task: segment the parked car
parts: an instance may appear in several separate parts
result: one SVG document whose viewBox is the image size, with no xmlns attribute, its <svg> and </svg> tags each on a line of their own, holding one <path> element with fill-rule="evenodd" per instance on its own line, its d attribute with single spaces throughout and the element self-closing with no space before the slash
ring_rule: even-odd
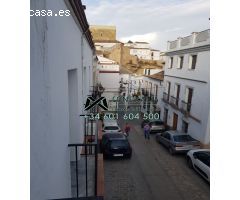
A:
<svg viewBox="0 0 240 200">
<path fill-rule="evenodd" d="M 103 132 L 112 133 L 117 133 L 121 132 L 121 128 L 119 126 L 117 122 L 110 122 L 108 121 L 103 124 L 103 128 L 102 130 Z"/>
<path fill-rule="evenodd" d="M 200 147 L 200 142 L 196 140 L 189 135 L 185 133 L 176 131 L 167 131 L 163 133 L 158 133 L 156 136 L 156 140 L 160 143 L 167 147 L 170 153 L 170 154 L 174 155 L 173 154 L 182 152 L 186 152 L 193 149 L 199 149 Z"/>
<path fill-rule="evenodd" d="M 128 140 L 126 136 L 120 133 L 107 133 L 102 136 L 101 146 L 101 150 L 103 153 L 104 158 L 115 157 L 122 157 L 131 158 L 132 154 L 132 149 Z"/>
<path fill-rule="evenodd" d="M 193 169 L 198 172 L 201 176 L 209 182 L 210 182 L 210 150 L 208 149 L 200 149 L 198 150 L 190 150 L 187 154 L 187 160 L 188 166 L 192 169 Z"/>
<path fill-rule="evenodd" d="M 166 128 L 163 121 L 157 120 L 159 121 L 153 121 L 149 122 L 150 128 L 150 133 L 160 133 L 165 131 L 166 129 Z"/>
<path fill-rule="evenodd" d="M 117 120 L 108 119 L 104 119 L 102 125 L 103 126 L 109 124 L 117 124 L 118 126 L 118 124 Z"/>
</svg>

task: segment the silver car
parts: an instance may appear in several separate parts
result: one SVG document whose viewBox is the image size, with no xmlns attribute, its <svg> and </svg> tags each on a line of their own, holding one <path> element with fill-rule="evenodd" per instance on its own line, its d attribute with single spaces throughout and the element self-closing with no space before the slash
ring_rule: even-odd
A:
<svg viewBox="0 0 240 200">
<path fill-rule="evenodd" d="M 151 121 L 150 123 L 149 121 L 150 129 L 150 133 L 158 133 L 166 131 L 165 130 L 165 126 L 163 121 Z"/>
<path fill-rule="evenodd" d="M 104 123 L 102 131 L 103 131 L 103 133 L 107 132 L 108 133 L 120 133 L 121 131 L 121 129 L 117 123 L 118 122 L 106 122 L 108 123 Z"/>
<path fill-rule="evenodd" d="M 167 147 L 169 151 L 172 155 L 179 152 L 186 152 L 193 149 L 199 149 L 200 147 L 200 142 L 196 140 L 189 135 L 185 133 L 176 131 L 167 131 L 163 133 L 158 133 L 156 136 L 156 140 L 160 143 Z"/>
<path fill-rule="evenodd" d="M 210 150 L 208 149 L 200 149 L 198 150 L 190 150 L 187 154 L 187 162 L 189 167 L 194 169 L 205 179 L 209 182 L 210 182 Z"/>
</svg>

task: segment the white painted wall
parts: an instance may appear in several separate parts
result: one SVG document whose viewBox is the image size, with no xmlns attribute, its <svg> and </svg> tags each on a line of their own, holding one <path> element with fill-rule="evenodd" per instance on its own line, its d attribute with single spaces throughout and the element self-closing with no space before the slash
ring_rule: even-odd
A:
<svg viewBox="0 0 240 200">
<path fill-rule="evenodd" d="M 64 198 L 71 197 L 70 157 L 70 151 L 67 145 L 71 142 L 80 142 L 83 138 L 83 121 L 78 115 L 83 112 L 83 103 L 87 94 L 89 93 L 89 87 L 92 83 L 91 69 L 93 55 L 91 50 L 85 39 L 83 43 L 83 63 L 82 65 L 81 47 L 82 43 L 81 38 L 81 33 L 72 16 L 66 17 L 56 17 L 31 17 L 31 148 L 31 161 L 31 199 L 37 200 L 57 198 Z M 69 123 L 68 70 L 76 69 L 75 77 L 78 84 L 73 91 L 77 90 L 76 111 L 72 116 L 72 125 Z M 41 9 L 57 11 L 68 9 L 63 0 L 41 1 L 31 0 L 31 9 Z M 83 67 L 86 66 L 86 81 L 83 81 Z M 70 137 L 70 124 L 72 129 L 72 134 Z"/>
<path fill-rule="evenodd" d="M 118 96 L 120 84 L 119 81 L 119 73 L 101 73 L 100 71 L 99 75 L 98 80 L 102 85 L 105 89 L 102 95 L 104 98 L 105 96 L 108 102 L 109 110 L 111 110 L 111 108 L 113 105 L 111 107 L 111 105 L 110 101 L 108 101 L 113 99 L 113 96 Z M 115 108 L 115 105 L 114 106 Z"/>
<path fill-rule="evenodd" d="M 205 81 L 209 81 L 210 77 L 210 72 L 209 74 L 210 69 L 209 66 L 210 60 L 209 51 L 206 51 L 202 52 L 196 53 L 197 57 L 197 61 L 195 70 L 193 70 L 189 69 L 189 62 L 190 56 L 193 54 L 184 54 L 183 68 L 181 69 L 179 69 L 177 68 L 178 64 L 178 60 L 179 56 L 178 55 L 172 56 L 170 57 L 173 57 L 173 68 L 169 68 L 170 63 L 170 59 L 169 55 L 166 59 L 165 69 L 165 73 L 166 75 L 171 74 L 171 76 L 178 76 L 186 78 L 195 79 Z"/>
<path fill-rule="evenodd" d="M 119 70 L 119 65 L 114 61 L 103 57 L 99 57 L 98 55 L 98 63 L 97 67 L 98 73 L 98 83 L 102 83 L 101 84 L 105 89 L 102 95 L 103 96 L 107 98 L 109 110 L 115 110 L 116 106 L 115 103 L 111 103 L 113 102 L 109 101 L 113 99 L 113 96 L 118 96 L 119 92 L 120 82 L 119 84 L 120 79 Z"/>
<path fill-rule="evenodd" d="M 137 56 L 137 57 L 142 59 L 146 59 L 150 60 L 151 58 L 151 53 L 150 49 L 143 49 L 133 48 L 135 49 L 130 49 L 130 54 L 133 55 Z"/>
<path fill-rule="evenodd" d="M 131 76 L 131 78 L 130 78 L 132 85 L 131 83 L 130 89 L 132 86 L 132 90 L 131 94 L 134 94 L 134 88 L 137 93 L 139 87 L 141 88 L 141 92 L 142 92 L 142 88 L 146 89 L 146 81 L 148 82 L 148 86 L 147 88 L 150 93 L 150 82 L 152 85 L 152 92 L 154 95 L 155 97 L 155 91 L 154 86 L 157 85 L 158 90 L 157 94 L 157 98 L 158 100 L 157 105 L 156 103 L 157 109 L 155 110 L 160 110 L 160 104 L 162 96 L 163 90 L 163 84 L 160 80 L 151 78 L 144 76 Z M 141 102 L 142 106 L 142 112 L 147 112 L 147 107 L 144 108 L 143 105 L 144 102 L 143 101 Z M 154 113 L 153 108 L 153 104 L 154 103 L 150 102 L 150 110 L 153 114 Z"/>
<path fill-rule="evenodd" d="M 190 114 L 202 121 L 200 123 L 193 119 L 189 117 L 185 118 L 183 114 L 162 101 L 161 102 L 161 107 L 164 111 L 164 107 L 169 109 L 168 118 L 168 125 L 172 126 L 173 118 L 173 111 L 178 115 L 178 125 L 177 129 L 182 131 L 182 119 L 189 123 L 188 133 L 195 138 L 206 144 L 210 144 L 210 130 L 209 126 L 210 108 L 210 52 L 208 51 L 198 52 L 193 54 L 198 56 L 197 57 L 196 69 L 189 69 L 190 64 L 189 59 L 192 54 L 186 53 L 183 55 L 166 56 L 166 60 L 164 82 L 164 86 L 166 89 L 167 82 L 170 81 L 171 83 L 171 88 L 170 95 L 174 96 L 174 87 L 175 83 L 180 84 L 180 101 L 185 99 L 185 88 L 189 87 L 193 88 L 192 104 Z M 181 69 L 178 68 L 178 60 L 179 56 L 184 56 L 183 68 Z M 173 67 L 169 69 L 170 63 L 170 57 L 173 57 Z M 202 45 L 210 44 L 208 39 L 208 43 L 203 41 Z M 190 79 L 198 80 L 197 81 L 189 80 Z M 182 102 L 179 102 L 180 107 Z M 200 43 L 196 45 L 201 46 Z M 163 111 L 162 113 L 162 120 L 163 118 Z"/>
<path fill-rule="evenodd" d="M 170 106 L 169 105 L 167 106 L 163 101 L 162 104 L 162 111 L 164 106 L 165 107 L 169 109 L 169 112 L 168 125 L 172 126 L 173 124 L 173 112 L 174 112 L 179 115 L 178 116 L 178 130 L 182 130 L 182 119 L 183 119 L 189 123 L 188 133 L 195 138 L 206 144 L 210 143 L 209 142 L 209 131 L 209 127 L 207 128 L 209 121 L 210 100 L 209 89 L 209 84 L 196 82 L 194 81 L 188 81 L 180 79 L 165 76 L 164 79 L 165 89 L 166 87 L 166 82 L 170 80 L 171 84 L 170 95 L 174 96 L 174 87 L 175 83 L 180 84 L 180 97 L 179 95 L 180 100 L 184 100 L 185 96 L 185 91 L 186 87 L 190 87 L 194 89 L 193 93 L 191 111 L 191 115 L 192 115 L 198 119 L 201 120 L 201 123 L 198 122 L 189 117 L 185 118 L 181 112 L 174 109 Z M 179 104 L 181 107 L 181 103 L 179 100 Z M 163 111 L 162 113 L 162 120 L 163 118 Z"/>
<path fill-rule="evenodd" d="M 160 55 L 160 51 L 151 50 L 151 54 L 152 60 L 160 60 L 161 59 Z"/>
</svg>

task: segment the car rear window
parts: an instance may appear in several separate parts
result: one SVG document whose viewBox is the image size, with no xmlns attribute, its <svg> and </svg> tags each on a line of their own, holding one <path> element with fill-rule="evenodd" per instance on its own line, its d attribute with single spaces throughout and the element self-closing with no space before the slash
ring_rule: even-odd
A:
<svg viewBox="0 0 240 200">
<path fill-rule="evenodd" d="M 120 129 L 116 126 L 109 126 L 105 127 L 105 130 L 116 130 Z"/>
<path fill-rule="evenodd" d="M 163 125 L 164 123 L 160 121 L 156 121 L 151 123 L 153 125 Z"/>
<path fill-rule="evenodd" d="M 128 145 L 128 144 L 127 140 L 112 140 L 111 143 L 111 148 L 120 147 L 127 147 Z"/>
<path fill-rule="evenodd" d="M 191 136 L 187 135 L 176 135 L 178 136 L 173 136 L 174 141 L 178 142 L 182 142 L 195 141 Z"/>
</svg>

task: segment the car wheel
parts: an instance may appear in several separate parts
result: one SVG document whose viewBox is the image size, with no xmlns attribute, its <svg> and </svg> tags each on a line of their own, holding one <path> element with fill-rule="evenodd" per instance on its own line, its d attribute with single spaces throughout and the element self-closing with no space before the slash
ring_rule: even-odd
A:
<svg viewBox="0 0 240 200">
<path fill-rule="evenodd" d="M 173 155 L 174 155 L 174 152 L 172 148 L 170 146 L 169 149 L 168 149 L 170 154 Z"/>
<path fill-rule="evenodd" d="M 187 157 L 187 163 L 189 168 L 192 169 L 193 169 L 193 165 L 192 161 L 190 157 Z"/>
</svg>

